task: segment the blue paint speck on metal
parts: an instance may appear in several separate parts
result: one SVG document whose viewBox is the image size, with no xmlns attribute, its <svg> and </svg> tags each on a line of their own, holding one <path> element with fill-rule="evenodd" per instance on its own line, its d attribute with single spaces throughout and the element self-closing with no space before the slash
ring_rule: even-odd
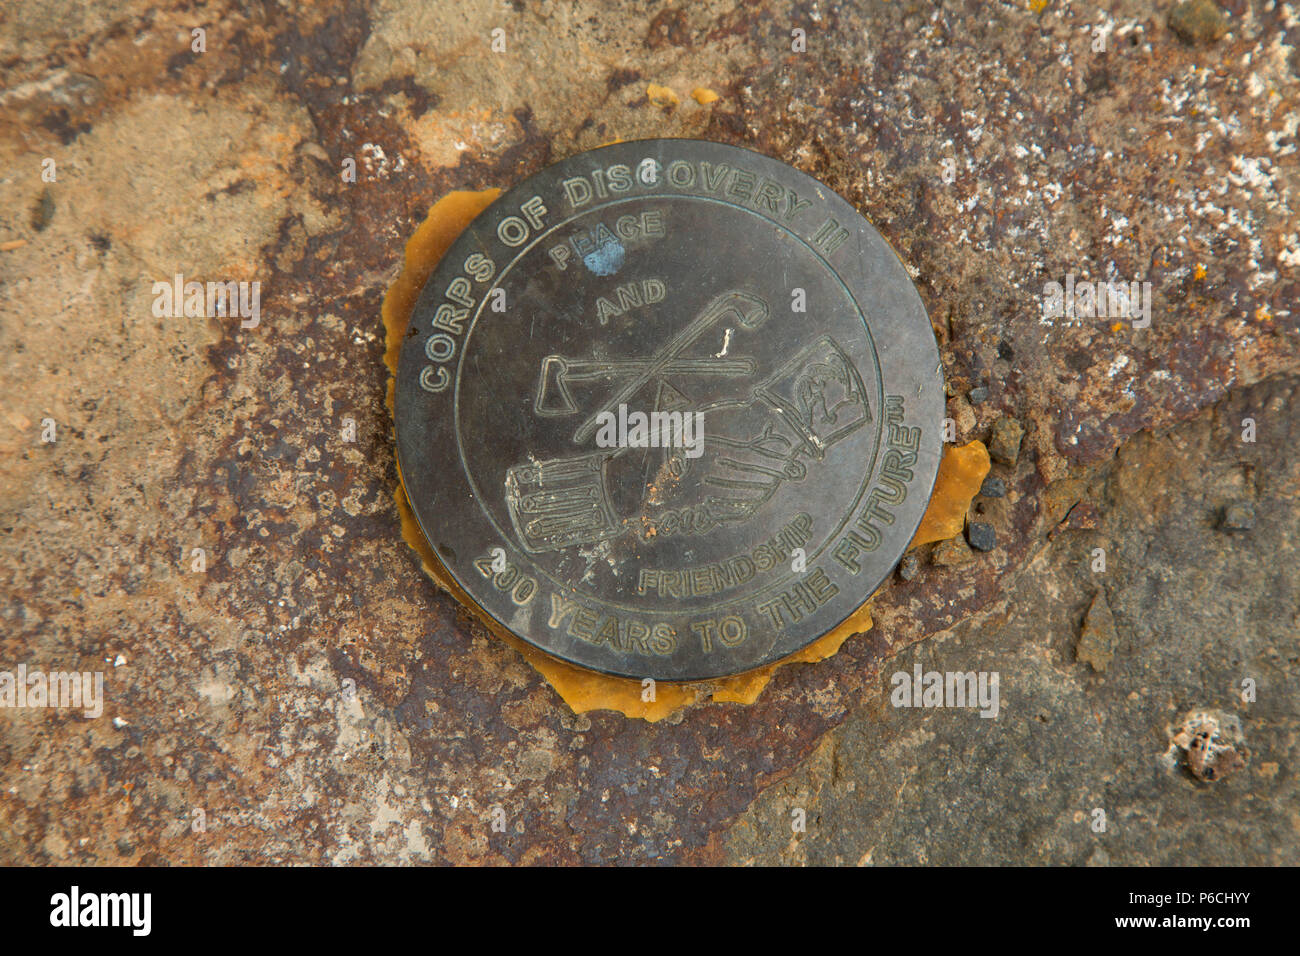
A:
<svg viewBox="0 0 1300 956">
<path fill-rule="evenodd" d="M 625 256 L 625 251 L 622 245 L 616 241 L 607 241 L 595 251 L 583 256 L 583 263 L 594 274 L 600 276 L 609 276 L 614 274 L 622 267 Z"/>
</svg>

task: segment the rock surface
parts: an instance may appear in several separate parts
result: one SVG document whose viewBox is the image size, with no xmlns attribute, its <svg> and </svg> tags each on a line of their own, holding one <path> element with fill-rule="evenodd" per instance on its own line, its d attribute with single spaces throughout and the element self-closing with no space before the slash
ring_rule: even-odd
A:
<svg viewBox="0 0 1300 956">
<path fill-rule="evenodd" d="M 104 672 L 104 716 L 91 720 L 59 710 L 7 710 L 0 718 L 0 863 L 256 863 L 1018 860 L 1145 862 L 1296 862 L 1295 714 L 1279 701 L 1295 686 L 1297 561 L 1294 382 L 1300 363 L 1300 229 L 1295 212 L 1300 28 L 1292 5 L 1225 2 L 1231 31 L 1192 47 L 1167 27 L 1171 4 L 896 0 L 858 4 L 348 2 L 284 5 L 29 0 L 0 21 L 0 390 L 0 665 Z M 957 441 L 988 440 L 998 420 L 1024 423 L 1023 442 L 996 467 L 1008 494 L 982 503 L 999 547 L 889 583 L 875 601 L 875 628 L 824 663 L 787 668 L 752 708 L 705 702 L 662 724 L 568 713 L 540 677 L 431 586 L 399 536 L 379 306 L 409 235 L 436 197 L 451 189 L 506 186 L 564 155 L 614 139 L 689 135 L 752 147 L 814 174 L 873 220 L 912 270 L 940 341 Z M 961 650 L 970 668 L 1002 671 L 1001 716 L 881 708 L 883 675 Z M 1253 754 L 1249 767 L 1209 789 L 1157 760 L 1178 713 L 1229 702 L 1245 723 Z M 200 281 L 260 281 L 260 322 L 155 316 L 153 286 L 178 274 Z M 1113 613 L 1136 647 L 1097 676 L 1069 654 L 1094 578 L 1092 549 L 1104 548 Z M 1047 315 L 1046 285 L 1068 281 L 1150 282 L 1146 318 Z M 817 779 L 820 820 L 794 848 L 768 815 Z M 1046 536 L 1097 481 L 1107 490 L 1100 526 Z M 1260 521 L 1250 534 L 1215 534 L 1217 508 L 1238 497 L 1255 501 Z M 1101 805 L 1112 823 L 1105 837 L 1074 821 Z M 1233 701 L 1246 676 L 1259 680 L 1257 704 Z M 993 382 L 987 401 L 963 397 Z"/>
</svg>

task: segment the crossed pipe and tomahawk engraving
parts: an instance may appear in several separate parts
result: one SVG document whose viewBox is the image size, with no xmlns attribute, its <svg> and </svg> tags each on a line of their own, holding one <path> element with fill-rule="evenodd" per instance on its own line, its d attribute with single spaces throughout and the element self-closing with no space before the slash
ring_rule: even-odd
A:
<svg viewBox="0 0 1300 956">
<path fill-rule="evenodd" d="M 530 459 L 507 469 L 504 498 L 521 545 L 529 552 L 556 551 L 609 539 L 630 531 L 643 536 L 708 533 L 724 523 L 746 520 L 787 481 L 802 481 L 807 475 L 807 461 L 821 462 L 829 448 L 872 419 L 861 377 L 844 350 L 829 336 L 821 336 L 766 379 L 731 397 L 697 405 L 669 381 L 705 377 L 752 381 L 758 363 L 750 357 L 683 357 L 682 353 L 724 323 L 750 334 L 763 326 L 771 314 L 766 300 L 749 293 L 731 289 L 716 298 L 654 356 L 643 360 L 584 360 L 549 354 L 542 361 L 533 409 L 539 417 L 551 419 L 581 414 L 572 388 L 606 382 L 620 383 L 613 393 L 579 424 L 571 439 L 579 447 L 594 437 L 601 419 L 627 403 L 648 386 L 655 388 L 654 409 L 708 413 L 710 455 L 704 462 L 688 462 L 680 448 L 663 448 L 664 459 L 651 477 L 635 476 L 645 487 L 634 513 L 618 515 L 611 496 L 612 468 L 631 448 L 612 448 L 543 460 Z"/>
</svg>

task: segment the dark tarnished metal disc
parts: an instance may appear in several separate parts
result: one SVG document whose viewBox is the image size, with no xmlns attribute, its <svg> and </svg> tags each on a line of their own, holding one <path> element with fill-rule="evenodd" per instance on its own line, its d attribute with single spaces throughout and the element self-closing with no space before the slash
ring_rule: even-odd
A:
<svg viewBox="0 0 1300 956">
<path fill-rule="evenodd" d="M 621 143 L 573 156 L 534 175 L 493 202 L 456 241 L 422 290 L 401 352 L 395 410 L 398 458 L 409 501 L 430 544 L 458 583 L 495 620 L 530 644 L 569 662 L 623 677 L 686 680 L 729 675 L 778 660 L 830 631 L 858 608 L 897 563 L 923 515 L 937 470 L 944 399 L 939 357 L 926 311 L 901 262 L 874 227 L 822 184 L 782 163 L 743 149 L 700 141 L 668 139 Z"/>
</svg>

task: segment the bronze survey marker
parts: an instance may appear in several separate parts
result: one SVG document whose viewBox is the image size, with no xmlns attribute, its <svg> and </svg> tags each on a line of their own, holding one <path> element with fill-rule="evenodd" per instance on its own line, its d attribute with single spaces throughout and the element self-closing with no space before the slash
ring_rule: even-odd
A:
<svg viewBox="0 0 1300 956">
<path fill-rule="evenodd" d="M 411 506 L 433 550 L 465 592 L 506 629 L 554 656 L 599 671 L 634 678 L 688 680 L 733 674 L 777 660 L 823 635 L 855 611 L 895 566 L 921 519 L 937 472 L 944 398 L 938 351 L 924 307 L 902 264 L 876 230 L 827 187 L 783 163 L 737 147 L 668 138 L 623 143 L 575 155 L 538 173 L 498 198 L 454 243 L 422 290 L 400 355 L 395 408 L 398 459 Z"/>
</svg>

